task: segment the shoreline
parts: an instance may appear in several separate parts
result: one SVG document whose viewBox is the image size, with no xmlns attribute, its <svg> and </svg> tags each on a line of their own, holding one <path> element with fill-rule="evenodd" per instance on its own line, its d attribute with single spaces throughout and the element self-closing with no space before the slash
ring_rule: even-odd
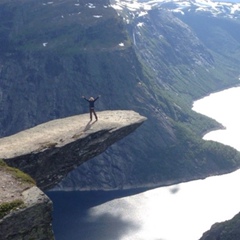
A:
<svg viewBox="0 0 240 240">
<path fill-rule="evenodd" d="M 221 88 L 218 90 L 208 93 L 208 94 L 201 97 L 197 99 L 193 99 L 193 103 L 200 100 L 206 97 L 208 97 L 212 94 L 218 93 L 223 91 L 228 90 L 232 88 L 236 88 L 240 87 L 240 83 L 235 83 L 237 84 L 230 85 L 229 87 L 225 88 Z M 192 103 L 192 108 L 193 106 L 193 105 Z"/>
</svg>

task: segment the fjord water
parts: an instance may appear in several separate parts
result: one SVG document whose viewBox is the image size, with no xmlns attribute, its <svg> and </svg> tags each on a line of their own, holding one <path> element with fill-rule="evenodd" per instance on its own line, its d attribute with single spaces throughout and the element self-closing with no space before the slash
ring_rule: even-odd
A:
<svg viewBox="0 0 240 240">
<path fill-rule="evenodd" d="M 210 177 L 206 179 L 193 181 L 147 191 L 137 194 L 133 191 L 117 192 L 49 192 L 48 194 L 54 203 L 53 227 L 55 232 L 56 240 L 161 240 L 198 240 L 204 232 L 210 228 L 213 223 L 227 220 L 231 218 L 240 211 L 240 190 L 238 186 L 240 179 L 240 169 L 232 173 L 219 176 Z M 218 141 L 240 150 L 240 115 L 238 112 L 238 104 L 240 101 L 240 87 L 229 89 L 221 92 L 212 94 L 194 103 L 193 108 L 196 111 L 215 119 L 226 127 L 226 130 L 219 130 L 211 132 L 205 135 L 203 139 Z"/>
</svg>

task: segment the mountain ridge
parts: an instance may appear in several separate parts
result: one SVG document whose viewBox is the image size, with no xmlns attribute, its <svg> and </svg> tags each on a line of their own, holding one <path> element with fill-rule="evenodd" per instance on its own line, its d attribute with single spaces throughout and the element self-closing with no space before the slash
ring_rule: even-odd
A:
<svg viewBox="0 0 240 240">
<path fill-rule="evenodd" d="M 201 14 L 217 17 L 223 17 L 239 19 L 240 11 L 240 3 L 221 1 L 197 0 L 192 1 L 192 0 L 187 1 L 181 0 L 148 0 L 133 0 L 135 1 L 127 0 L 122 1 L 118 0 L 111 0 L 111 6 L 119 12 L 124 12 L 124 7 L 135 13 L 131 16 L 142 16 L 147 14 L 146 10 L 148 11 L 157 8 L 161 8 L 166 9 L 173 12 L 183 14 L 183 16 L 186 12 L 203 13 Z"/>
</svg>

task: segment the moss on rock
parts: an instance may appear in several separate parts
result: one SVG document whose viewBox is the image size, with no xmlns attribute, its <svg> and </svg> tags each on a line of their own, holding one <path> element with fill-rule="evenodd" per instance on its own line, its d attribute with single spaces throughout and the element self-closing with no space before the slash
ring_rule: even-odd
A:
<svg viewBox="0 0 240 240">
<path fill-rule="evenodd" d="M 0 204 L 0 219 L 7 215 L 10 211 L 20 207 L 23 207 L 24 205 L 24 204 L 23 200 L 19 199 L 17 199 L 10 202 L 7 202 Z"/>
</svg>

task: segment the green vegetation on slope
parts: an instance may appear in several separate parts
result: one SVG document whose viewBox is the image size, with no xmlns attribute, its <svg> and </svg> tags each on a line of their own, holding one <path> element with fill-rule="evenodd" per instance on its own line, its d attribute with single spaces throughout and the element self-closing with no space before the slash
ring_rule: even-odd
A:
<svg viewBox="0 0 240 240">
<path fill-rule="evenodd" d="M 10 167 L 2 160 L 0 158 L 0 168 L 4 170 L 5 171 L 6 171 L 20 181 L 24 183 L 36 184 L 35 180 L 33 179 L 27 174 L 23 172 L 18 169 Z"/>
<path fill-rule="evenodd" d="M 0 205 L 0 219 L 7 215 L 7 214 L 13 210 L 15 210 L 15 209 L 24 207 L 24 202 L 22 200 L 18 199 L 15 200 L 10 202 L 2 203 Z"/>
</svg>

